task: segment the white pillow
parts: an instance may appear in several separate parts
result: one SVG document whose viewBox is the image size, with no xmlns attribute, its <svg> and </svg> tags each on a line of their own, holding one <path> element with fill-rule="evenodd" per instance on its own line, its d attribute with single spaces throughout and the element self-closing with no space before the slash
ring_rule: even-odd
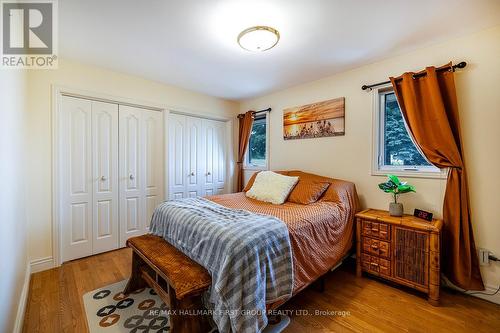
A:
<svg viewBox="0 0 500 333">
<path fill-rule="evenodd" d="M 291 191 L 300 178 L 298 177 L 285 176 L 271 171 L 263 171 L 258 173 L 250 190 L 246 192 L 246 196 L 258 200 L 268 202 L 275 204 L 283 204 Z"/>
</svg>

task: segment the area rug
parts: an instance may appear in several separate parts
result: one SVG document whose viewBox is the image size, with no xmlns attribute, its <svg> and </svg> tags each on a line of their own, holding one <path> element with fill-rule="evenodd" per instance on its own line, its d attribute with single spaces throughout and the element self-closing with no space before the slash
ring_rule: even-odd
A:
<svg viewBox="0 0 500 333">
<path fill-rule="evenodd" d="M 170 332 L 169 317 L 160 314 L 167 312 L 167 306 L 155 292 L 152 288 L 141 289 L 129 295 L 122 294 L 128 280 L 124 280 L 119 282 L 94 290 L 83 295 L 85 310 L 90 333 L 116 333 L 129 332 L 133 333 L 154 332 Z M 263 333 L 280 333 L 287 327 L 290 322 L 290 317 L 283 317 L 279 324 L 273 325 L 269 325 L 264 329 Z"/>
</svg>

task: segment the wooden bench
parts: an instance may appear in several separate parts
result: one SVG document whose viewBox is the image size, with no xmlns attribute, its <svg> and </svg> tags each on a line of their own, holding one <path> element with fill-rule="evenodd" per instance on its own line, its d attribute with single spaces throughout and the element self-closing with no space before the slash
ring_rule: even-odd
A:
<svg viewBox="0 0 500 333">
<path fill-rule="evenodd" d="M 211 286 L 211 277 L 206 269 L 192 260 L 160 237 L 152 235 L 137 236 L 127 240 L 127 246 L 133 250 L 131 277 L 124 291 L 127 294 L 148 286 L 153 288 L 170 309 L 170 333 L 188 333 L 206 332 L 210 330 L 209 316 L 194 313 L 204 309 L 201 296 Z"/>
</svg>

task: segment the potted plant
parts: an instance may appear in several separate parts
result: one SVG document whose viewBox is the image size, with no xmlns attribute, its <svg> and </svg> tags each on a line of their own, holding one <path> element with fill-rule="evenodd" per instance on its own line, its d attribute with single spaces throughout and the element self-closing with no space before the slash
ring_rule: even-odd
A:
<svg viewBox="0 0 500 333">
<path fill-rule="evenodd" d="M 386 183 L 381 183 L 378 185 L 380 189 L 387 193 L 392 193 L 395 202 L 391 202 L 389 206 L 389 211 L 391 216 L 403 216 L 403 205 L 397 201 L 400 194 L 411 192 L 415 192 L 415 187 L 399 180 L 397 176 L 393 175 L 387 175 L 388 179 Z"/>
</svg>

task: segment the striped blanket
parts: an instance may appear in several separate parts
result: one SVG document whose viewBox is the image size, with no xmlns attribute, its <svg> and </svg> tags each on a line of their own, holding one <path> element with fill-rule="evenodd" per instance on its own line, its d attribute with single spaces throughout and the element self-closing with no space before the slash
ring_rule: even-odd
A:
<svg viewBox="0 0 500 333">
<path fill-rule="evenodd" d="M 293 272 L 291 247 L 287 226 L 280 220 L 271 216 L 253 213 L 245 210 L 227 208 L 203 198 L 185 198 L 185 199 L 163 202 L 155 210 L 152 218 L 151 233 L 162 237 L 208 270 L 212 278 L 212 285 L 207 296 L 213 310 L 213 319 L 221 333 L 231 332 L 260 332 L 267 325 L 266 304 L 291 297 L 293 285 Z"/>
</svg>

